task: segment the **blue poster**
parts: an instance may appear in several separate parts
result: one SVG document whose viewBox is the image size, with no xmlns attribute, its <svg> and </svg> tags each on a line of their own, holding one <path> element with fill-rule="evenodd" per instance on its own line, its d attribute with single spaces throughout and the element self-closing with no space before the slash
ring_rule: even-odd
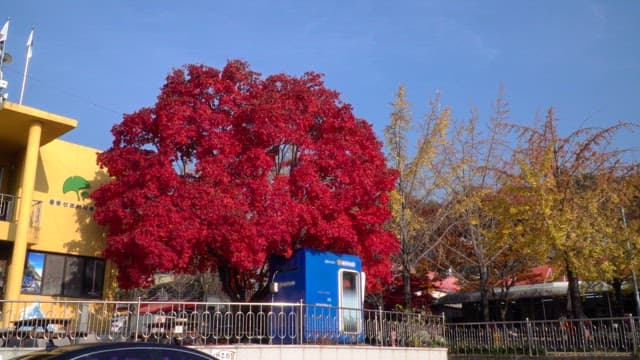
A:
<svg viewBox="0 0 640 360">
<path fill-rule="evenodd" d="M 23 275 L 22 287 L 21 292 L 26 293 L 39 294 L 41 290 L 43 269 L 45 254 L 36 252 L 28 252 L 26 264 Z"/>
</svg>

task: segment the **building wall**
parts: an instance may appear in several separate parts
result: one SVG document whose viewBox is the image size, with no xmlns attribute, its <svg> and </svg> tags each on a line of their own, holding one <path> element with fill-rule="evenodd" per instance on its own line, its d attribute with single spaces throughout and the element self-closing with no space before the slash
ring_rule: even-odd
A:
<svg viewBox="0 0 640 360">
<path fill-rule="evenodd" d="M 99 150 L 59 140 L 55 140 L 41 148 L 33 199 L 42 201 L 41 223 L 38 242 L 30 247 L 34 250 L 47 251 L 92 256 L 99 256 L 105 245 L 103 230 L 93 219 L 94 206 L 91 200 L 83 197 L 81 193 L 85 191 L 89 193 L 97 188 L 108 179 L 107 174 L 96 165 L 96 157 Z M 89 189 L 80 189 L 64 192 L 65 184 L 72 177 L 78 177 L 86 180 L 89 184 Z"/>
<path fill-rule="evenodd" d="M 72 291 L 68 290 L 56 291 L 51 289 L 86 285 L 77 283 L 83 281 L 84 272 L 92 269 L 105 274 L 98 284 L 100 289 L 91 298 L 108 297 L 114 287 L 111 266 L 102 260 L 101 252 L 106 244 L 104 229 L 93 220 L 94 206 L 92 200 L 86 196 L 109 179 L 107 173 L 98 167 L 95 160 L 100 150 L 60 140 L 54 140 L 40 147 L 33 192 L 33 201 L 40 201 L 39 216 L 35 216 L 36 225 L 30 227 L 27 239 L 27 256 L 25 268 L 33 267 L 33 260 L 38 260 L 41 279 L 34 279 L 30 274 L 30 269 L 21 274 L 23 283 L 19 298 L 25 300 L 33 298 L 47 299 L 51 297 L 81 299 L 79 290 Z M 4 256 L 8 261 L 0 262 L 0 267 L 11 261 L 12 245 L 11 232 L 8 241 L 3 242 Z M 14 192 L 19 196 L 25 189 L 10 189 L 5 186 L 4 191 Z M 37 286 L 30 287 L 24 283 L 32 280 L 40 281 Z M 42 279 L 48 279 L 47 284 Z"/>
</svg>

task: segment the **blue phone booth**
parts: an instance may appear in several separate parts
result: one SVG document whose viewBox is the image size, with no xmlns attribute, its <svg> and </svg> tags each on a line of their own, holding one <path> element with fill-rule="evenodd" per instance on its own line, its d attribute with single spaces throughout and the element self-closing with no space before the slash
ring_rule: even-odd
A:
<svg viewBox="0 0 640 360">
<path fill-rule="evenodd" d="M 364 337 L 363 308 L 365 284 L 365 275 L 362 271 L 361 261 L 358 256 L 306 249 L 298 249 L 289 259 L 279 258 L 274 258 L 270 264 L 271 276 L 272 302 L 304 302 L 303 317 L 301 323 L 304 342 L 318 342 L 324 340 L 332 342 L 349 343 L 361 342 Z"/>
</svg>

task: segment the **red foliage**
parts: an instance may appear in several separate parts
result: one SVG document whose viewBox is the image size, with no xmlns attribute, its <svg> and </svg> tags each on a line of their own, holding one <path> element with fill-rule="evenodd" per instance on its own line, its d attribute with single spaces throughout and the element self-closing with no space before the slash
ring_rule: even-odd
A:
<svg viewBox="0 0 640 360">
<path fill-rule="evenodd" d="M 282 74 L 262 78 L 241 61 L 231 61 L 221 70 L 201 65 L 189 65 L 170 73 L 154 106 L 124 116 L 123 121 L 112 129 L 114 139 L 112 147 L 99 155 L 98 162 L 114 179 L 91 194 L 97 206 L 95 219 L 108 227 L 108 244 L 103 254 L 118 266 L 120 286 L 124 288 L 147 285 L 152 274 L 161 271 L 189 272 L 225 266 L 240 274 L 257 274 L 269 254 L 287 255 L 298 246 L 356 254 L 363 260 L 370 290 L 375 291 L 390 280 L 390 255 L 398 251 L 397 239 L 382 227 L 390 215 L 387 207 L 388 193 L 394 186 L 396 174 L 386 166 L 380 143 L 367 122 L 354 117 L 351 106 L 342 102 L 337 92 L 325 88 L 321 75 L 309 72 L 298 78 Z M 188 164 L 186 172 L 179 169 L 182 163 Z"/>
</svg>

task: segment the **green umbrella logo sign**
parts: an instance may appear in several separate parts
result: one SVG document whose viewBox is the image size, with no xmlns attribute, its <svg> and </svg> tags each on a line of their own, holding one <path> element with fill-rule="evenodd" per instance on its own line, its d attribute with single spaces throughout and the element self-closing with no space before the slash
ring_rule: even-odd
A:
<svg viewBox="0 0 640 360">
<path fill-rule="evenodd" d="M 87 180 L 80 176 L 72 176 L 67 178 L 64 182 L 63 187 L 63 193 L 66 193 L 72 191 L 76 193 L 78 201 L 82 199 L 86 199 L 90 193 L 87 190 L 91 187 Z"/>
</svg>

